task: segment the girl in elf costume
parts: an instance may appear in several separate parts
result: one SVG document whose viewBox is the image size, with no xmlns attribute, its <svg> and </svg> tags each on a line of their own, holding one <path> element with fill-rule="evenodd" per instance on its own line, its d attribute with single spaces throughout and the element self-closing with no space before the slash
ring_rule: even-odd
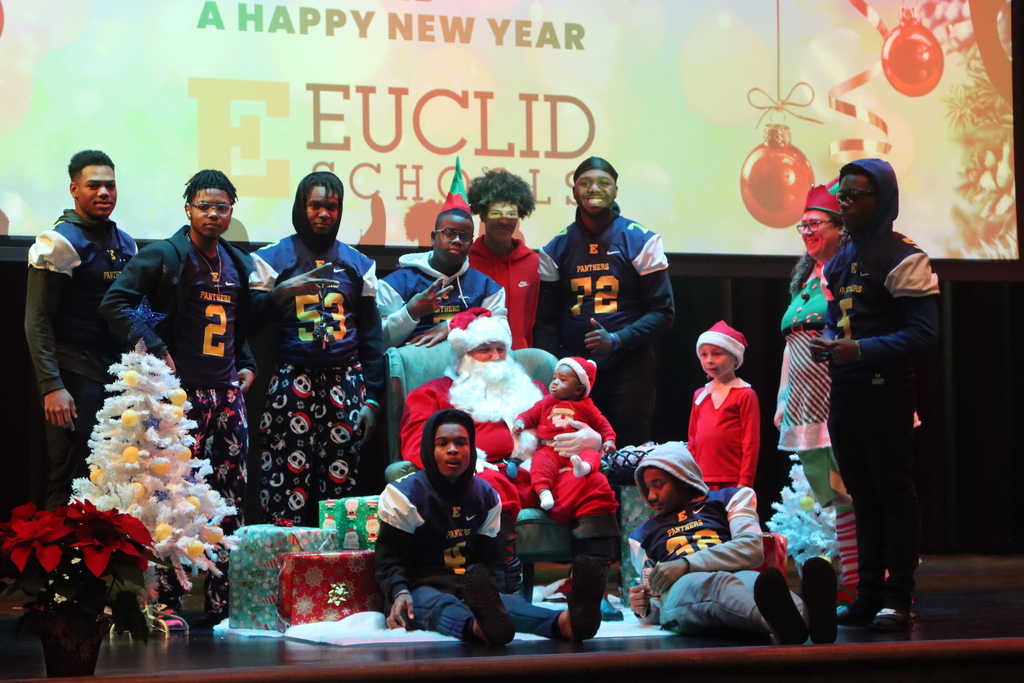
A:
<svg viewBox="0 0 1024 683">
<path fill-rule="evenodd" d="M 797 453 L 814 496 L 821 506 L 835 505 L 836 511 L 836 527 L 842 571 L 838 598 L 840 602 L 852 601 L 856 594 L 858 564 L 854 513 L 852 503 L 839 474 L 827 427 L 830 385 L 827 367 L 811 359 L 811 339 L 821 336 L 825 321 L 826 301 L 821 289 L 821 275 L 824 264 L 835 255 L 847 238 L 839 213 L 838 201 L 829 188 L 838 189 L 838 178 L 829 183 L 812 187 L 808 194 L 801 223 L 797 227 L 807 250 L 795 266 L 790 285 L 791 302 L 782 319 L 781 328 L 786 337 L 780 386 L 774 422 L 780 431 L 779 449 L 787 453 Z"/>
</svg>

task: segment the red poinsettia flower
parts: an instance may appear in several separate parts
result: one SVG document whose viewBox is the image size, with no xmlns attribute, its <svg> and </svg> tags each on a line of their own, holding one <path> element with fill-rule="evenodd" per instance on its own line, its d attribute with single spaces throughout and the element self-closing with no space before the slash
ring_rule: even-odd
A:
<svg viewBox="0 0 1024 683">
<path fill-rule="evenodd" d="M 0 553 L 8 555 L 19 571 L 23 571 L 33 553 L 45 571 L 50 573 L 59 563 L 62 556 L 62 547 L 53 543 L 72 532 L 61 517 L 47 512 L 37 512 L 34 504 L 29 503 L 14 509 L 11 521 L 0 529 Z"/>
<path fill-rule="evenodd" d="M 97 578 L 106 573 L 111 555 L 116 552 L 122 552 L 133 560 L 141 570 L 145 570 L 148 560 L 139 550 L 152 544 L 152 539 L 147 529 L 139 520 L 115 510 L 99 511 L 91 501 L 73 501 L 73 503 L 57 511 L 66 515 L 68 525 L 74 534 L 76 541 L 70 545 L 81 549 L 86 566 Z"/>
</svg>

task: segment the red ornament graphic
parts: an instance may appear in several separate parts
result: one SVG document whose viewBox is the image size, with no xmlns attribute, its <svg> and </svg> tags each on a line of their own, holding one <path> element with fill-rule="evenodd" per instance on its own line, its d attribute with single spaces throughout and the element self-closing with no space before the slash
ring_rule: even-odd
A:
<svg viewBox="0 0 1024 683">
<path fill-rule="evenodd" d="M 915 7 L 901 7 L 900 12 L 900 25 L 889 33 L 882 47 L 881 58 L 883 71 L 890 84 L 899 92 L 909 97 L 920 97 L 932 91 L 940 82 L 944 68 L 944 56 L 942 48 L 934 34 L 920 23 Z"/>
<path fill-rule="evenodd" d="M 785 228 L 796 224 L 802 216 L 807 192 L 814 182 L 813 170 L 806 156 L 797 148 L 790 144 L 791 132 L 787 126 L 779 124 L 767 124 L 764 133 L 764 144 L 757 147 L 747 156 L 742 168 L 740 182 L 741 195 L 748 212 L 760 223 L 773 228 Z"/>
</svg>

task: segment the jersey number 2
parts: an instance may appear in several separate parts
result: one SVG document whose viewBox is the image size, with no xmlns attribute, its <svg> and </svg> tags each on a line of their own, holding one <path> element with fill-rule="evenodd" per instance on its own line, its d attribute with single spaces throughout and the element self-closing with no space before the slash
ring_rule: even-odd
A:
<svg viewBox="0 0 1024 683">
<path fill-rule="evenodd" d="M 203 346 L 203 355 L 219 357 L 223 357 L 225 345 L 223 341 L 214 341 L 215 336 L 221 337 L 227 332 L 227 319 L 225 311 L 222 305 L 216 304 L 211 304 L 206 307 L 205 316 L 209 321 L 205 328 Z"/>
</svg>

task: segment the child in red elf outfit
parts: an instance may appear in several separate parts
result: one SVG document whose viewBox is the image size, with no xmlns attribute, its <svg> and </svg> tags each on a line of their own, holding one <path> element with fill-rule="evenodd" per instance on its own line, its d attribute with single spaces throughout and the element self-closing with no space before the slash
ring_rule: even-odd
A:
<svg viewBox="0 0 1024 683">
<path fill-rule="evenodd" d="M 542 509 L 549 510 L 555 505 L 551 491 L 556 475 L 563 466 L 563 458 L 548 443 L 558 434 L 576 431 L 580 427 L 572 425 L 573 421 L 585 423 L 599 433 L 602 439 L 601 454 L 592 448 L 570 458 L 575 476 L 583 477 L 593 472 L 598 473 L 602 453 L 614 453 L 616 449 L 614 429 L 589 397 L 596 375 L 596 365 L 594 361 L 578 357 L 567 357 L 558 361 L 549 389 L 550 394 L 544 397 L 531 408 L 519 415 L 513 424 L 513 431 L 517 436 L 525 429 L 536 428 L 541 444 L 533 456 L 530 470 L 533 488 L 538 495 Z"/>
<path fill-rule="evenodd" d="M 747 344 L 744 335 L 720 320 L 713 327 L 698 338 L 696 348 L 701 364 L 711 381 L 695 392 L 689 424 L 689 439 L 688 448 L 704 474 L 705 481 L 711 490 L 739 486 L 753 487 L 760 444 L 760 414 L 757 396 L 749 384 L 736 376 L 735 371 L 742 363 Z"/>
</svg>

